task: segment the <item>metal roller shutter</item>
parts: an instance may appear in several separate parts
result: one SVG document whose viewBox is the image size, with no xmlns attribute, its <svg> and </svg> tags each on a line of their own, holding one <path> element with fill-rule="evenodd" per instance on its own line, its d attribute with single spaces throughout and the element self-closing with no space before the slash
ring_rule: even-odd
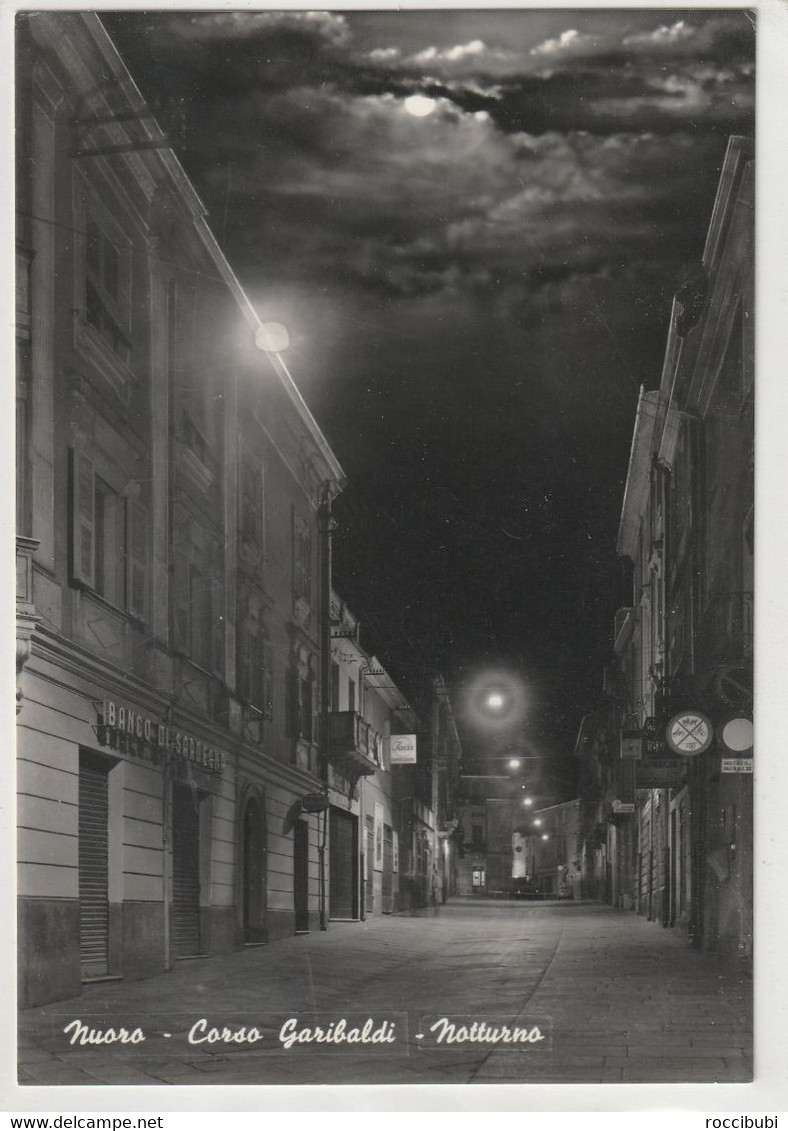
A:
<svg viewBox="0 0 788 1131">
<path fill-rule="evenodd" d="M 80 948 L 82 975 L 87 978 L 106 975 L 108 970 L 109 909 L 108 902 L 108 768 L 89 755 L 80 755 L 78 798 L 79 811 L 78 822 L 78 855 L 80 918 Z"/>
<path fill-rule="evenodd" d="M 330 812 L 330 877 L 329 894 L 331 919 L 354 919 L 357 914 L 356 900 L 357 877 L 357 852 L 356 819 L 351 815 L 332 808 Z"/>
<path fill-rule="evenodd" d="M 175 958 L 194 956 L 200 952 L 199 918 L 200 914 L 199 841 L 199 823 L 198 800 L 190 789 L 173 786 L 173 824 L 172 847 L 173 852 L 172 925 Z"/>
</svg>

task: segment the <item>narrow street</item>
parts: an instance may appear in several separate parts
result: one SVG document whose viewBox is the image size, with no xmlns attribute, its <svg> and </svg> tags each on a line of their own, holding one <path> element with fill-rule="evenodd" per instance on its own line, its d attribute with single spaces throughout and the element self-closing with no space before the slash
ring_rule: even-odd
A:
<svg viewBox="0 0 788 1131">
<path fill-rule="evenodd" d="M 81 996 L 21 1013 L 18 1074 L 21 1084 L 252 1084 L 742 1082 L 751 1079 L 751 982 L 711 956 L 692 950 L 676 933 L 604 905 L 578 902 L 535 903 L 453 900 L 433 916 L 380 916 L 364 923 L 331 923 L 329 930 L 218 958 L 180 962 L 172 973 L 144 981 L 106 982 L 85 986 Z M 296 1017 L 300 1029 L 344 1018 L 354 1025 L 371 1016 L 377 1028 L 388 1018 L 397 1040 L 356 1049 L 351 1045 L 299 1045 L 283 1048 L 278 1036 L 283 1021 Z M 95 1030 L 142 1028 L 145 1043 L 72 1045 L 62 1029 L 75 1019 Z M 473 1039 L 472 1022 L 531 1031 L 537 1026 L 542 1039 L 519 1045 Z M 187 1035 L 203 1017 L 202 1038 L 213 1028 L 260 1032 L 254 1043 L 189 1043 Z M 455 1043 L 435 1043 L 440 1032 L 455 1034 Z"/>
</svg>

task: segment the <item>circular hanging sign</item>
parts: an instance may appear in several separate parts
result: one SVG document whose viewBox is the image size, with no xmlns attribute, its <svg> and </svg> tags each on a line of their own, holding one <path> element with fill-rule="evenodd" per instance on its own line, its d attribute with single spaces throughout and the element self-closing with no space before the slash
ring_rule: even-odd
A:
<svg viewBox="0 0 788 1131">
<path fill-rule="evenodd" d="M 676 714 L 668 723 L 665 734 L 666 743 L 673 753 L 683 756 L 694 756 L 702 753 L 708 749 L 713 739 L 713 732 L 710 720 L 704 715 L 697 711 L 692 710 Z"/>
</svg>

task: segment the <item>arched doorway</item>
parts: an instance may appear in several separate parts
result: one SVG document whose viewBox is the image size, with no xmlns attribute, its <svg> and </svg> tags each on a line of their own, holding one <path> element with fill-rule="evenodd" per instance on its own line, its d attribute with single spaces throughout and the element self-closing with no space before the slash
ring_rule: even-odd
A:
<svg viewBox="0 0 788 1131">
<path fill-rule="evenodd" d="M 242 843 L 243 884 L 242 889 L 242 921 L 244 942 L 248 944 L 266 942 L 267 868 L 267 849 L 264 811 L 259 801 L 253 796 L 247 799 L 243 812 Z"/>
</svg>

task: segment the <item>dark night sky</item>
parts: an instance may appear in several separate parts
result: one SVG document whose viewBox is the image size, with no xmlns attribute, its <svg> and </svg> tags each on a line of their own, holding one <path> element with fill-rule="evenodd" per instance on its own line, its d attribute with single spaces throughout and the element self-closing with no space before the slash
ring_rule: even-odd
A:
<svg viewBox="0 0 788 1131">
<path fill-rule="evenodd" d="M 672 294 L 700 258 L 728 134 L 753 132 L 754 29 L 743 10 L 484 10 L 208 13 L 161 11 L 101 15 L 209 209 L 213 229 L 263 319 L 283 321 L 290 331 L 289 367 L 349 477 L 336 509 L 335 586 L 363 621 L 366 642 L 406 687 L 437 666 L 453 684 L 496 664 L 520 674 L 529 685 L 531 740 L 557 755 L 571 748 L 581 716 L 596 704 L 616 607 L 630 602 L 629 574 L 614 552 L 638 388 L 658 385 Z M 405 100 L 418 93 L 432 99 L 423 118 L 409 112 Z"/>
</svg>

